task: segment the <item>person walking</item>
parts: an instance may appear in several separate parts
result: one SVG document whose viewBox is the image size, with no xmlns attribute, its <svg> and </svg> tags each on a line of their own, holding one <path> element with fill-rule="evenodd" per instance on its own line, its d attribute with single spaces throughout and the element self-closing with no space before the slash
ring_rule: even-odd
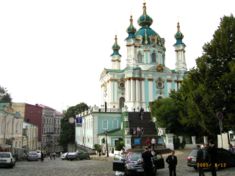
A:
<svg viewBox="0 0 235 176">
<path fill-rule="evenodd" d="M 169 155 L 166 159 L 167 164 L 168 162 L 169 172 L 169 176 L 176 176 L 176 172 L 177 158 L 175 155 L 175 151 L 173 150 L 171 154 L 172 155 Z"/>
<path fill-rule="evenodd" d="M 147 176 L 153 176 L 153 166 L 152 159 L 153 155 L 151 154 L 150 147 L 148 146 L 144 148 L 146 149 L 145 150 L 142 154 L 143 161 L 144 175 Z"/>
<path fill-rule="evenodd" d="M 212 176 L 216 176 L 217 175 L 216 172 L 217 156 L 217 150 L 215 145 L 213 141 L 211 139 L 209 142 L 209 146 L 208 151 L 210 159 L 210 163 Z"/>
<path fill-rule="evenodd" d="M 199 146 L 201 145 L 198 145 L 197 148 L 198 148 L 196 160 L 197 166 L 199 172 L 199 176 L 206 176 L 204 175 L 203 166 L 205 162 L 204 152 L 202 148 L 204 148 Z"/>
<path fill-rule="evenodd" d="M 45 161 L 44 160 L 44 155 L 42 151 L 41 153 L 41 162 Z"/>
</svg>

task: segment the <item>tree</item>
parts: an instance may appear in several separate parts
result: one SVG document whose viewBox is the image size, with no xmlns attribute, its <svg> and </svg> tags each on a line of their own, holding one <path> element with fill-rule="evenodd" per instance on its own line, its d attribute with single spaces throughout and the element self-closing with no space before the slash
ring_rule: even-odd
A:
<svg viewBox="0 0 235 176">
<path fill-rule="evenodd" d="M 179 134 L 183 133 L 183 126 L 180 124 L 179 119 L 179 115 L 178 108 L 173 98 L 165 98 L 163 99 L 159 99 L 153 102 L 151 106 L 152 106 L 151 109 L 152 116 L 156 117 L 157 119 L 157 126 L 166 128 L 166 132 L 167 131 L 171 133 Z"/>
<path fill-rule="evenodd" d="M 224 117 L 223 121 L 225 130 L 235 129 L 235 125 L 233 122 L 235 118 L 235 68 L 235 20 L 232 14 L 231 16 L 226 16 L 221 19 L 220 26 L 215 32 L 211 41 L 203 46 L 203 51 L 204 51 L 203 55 L 196 60 L 197 67 L 189 71 L 186 79 L 184 80 L 180 90 L 173 96 L 180 108 L 180 123 L 189 127 L 198 127 L 202 134 L 214 136 L 219 132 L 218 120 L 216 116 L 217 112 L 222 112 Z"/>
<path fill-rule="evenodd" d="M 75 125 L 70 123 L 69 122 L 69 118 L 75 118 L 77 114 L 78 114 L 88 109 L 88 107 L 85 103 L 81 103 L 74 106 L 69 107 L 66 111 L 64 111 L 62 120 L 61 121 L 61 129 L 60 140 L 60 144 L 64 147 L 65 151 L 67 146 L 69 143 L 75 143 Z"/>
<path fill-rule="evenodd" d="M 0 86 L 0 103 L 11 103 L 12 99 L 9 93 L 6 92 L 8 91 L 4 88 Z"/>
</svg>

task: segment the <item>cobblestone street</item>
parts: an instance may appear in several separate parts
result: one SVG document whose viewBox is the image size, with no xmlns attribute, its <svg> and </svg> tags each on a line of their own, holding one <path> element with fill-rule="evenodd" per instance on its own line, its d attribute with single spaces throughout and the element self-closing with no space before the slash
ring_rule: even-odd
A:
<svg viewBox="0 0 235 176">
<path fill-rule="evenodd" d="M 17 162 L 15 168 L 11 169 L 0 168 L 0 176 L 114 176 L 114 172 L 112 170 L 112 160 L 110 157 L 107 161 L 106 157 L 98 158 L 97 157 L 91 160 L 71 161 L 62 160 L 58 158 L 55 160 L 49 160 L 47 157 L 43 162 L 37 161 L 39 162 L 29 162 L 25 161 Z M 179 163 L 177 167 L 177 176 L 198 176 L 198 173 L 194 169 L 187 166 L 186 162 L 186 158 L 190 150 L 185 150 L 184 152 L 180 151 L 176 151 L 176 155 L 178 156 Z M 235 168 L 231 168 L 229 169 L 225 169 L 217 172 L 217 176 L 235 176 Z M 164 169 L 158 171 L 158 176 L 168 176 L 168 169 L 166 164 Z M 212 173 L 206 172 L 205 176 L 210 176 Z M 163 157 L 166 158 L 166 156 Z"/>
</svg>

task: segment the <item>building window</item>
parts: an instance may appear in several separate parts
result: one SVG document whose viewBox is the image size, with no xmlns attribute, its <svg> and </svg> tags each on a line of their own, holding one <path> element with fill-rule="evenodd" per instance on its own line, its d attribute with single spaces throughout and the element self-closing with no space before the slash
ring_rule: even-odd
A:
<svg viewBox="0 0 235 176">
<path fill-rule="evenodd" d="M 142 52 L 138 52 L 137 56 L 139 64 L 140 63 L 144 62 L 143 61 L 143 57 L 141 53 Z"/>
<path fill-rule="evenodd" d="M 118 128 L 118 120 L 113 120 L 113 128 L 116 129 Z"/>
<path fill-rule="evenodd" d="M 156 63 L 156 55 L 155 50 L 151 55 L 152 63 Z"/>
<path fill-rule="evenodd" d="M 109 129 L 108 128 L 108 120 L 103 120 L 102 123 L 102 128 L 105 130 Z"/>
</svg>

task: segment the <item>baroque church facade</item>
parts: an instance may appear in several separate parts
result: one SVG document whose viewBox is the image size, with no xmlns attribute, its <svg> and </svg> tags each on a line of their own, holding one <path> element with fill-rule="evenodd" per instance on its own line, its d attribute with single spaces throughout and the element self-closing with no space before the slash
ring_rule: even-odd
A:
<svg viewBox="0 0 235 176">
<path fill-rule="evenodd" d="M 175 60 L 176 62 L 174 71 L 167 68 L 165 64 L 165 40 L 156 32 L 150 27 L 153 21 L 151 17 L 147 14 L 145 2 L 143 8 L 143 13 L 139 18 L 137 23 L 141 26 L 137 31 L 135 27 L 134 28 L 132 16 L 130 18 L 130 25 L 127 29 L 128 35 L 126 39 L 127 55 L 126 62 L 126 66 L 124 69 L 120 69 L 121 57 L 119 53 L 120 46 L 118 44 L 117 37 L 115 37 L 115 41 L 112 48 L 113 52 L 111 56 L 111 68 L 103 70 L 100 79 L 105 105 L 109 108 L 116 108 L 120 109 L 126 107 L 130 111 L 142 109 L 149 110 L 149 103 L 157 99 L 167 97 L 172 90 L 176 90 L 177 91 L 184 76 L 187 70 L 185 58 L 185 45 L 182 40 L 184 36 L 181 32 L 179 22 L 177 26 L 177 33 L 175 34 L 176 42 L 174 45 L 176 56 Z"/>
<path fill-rule="evenodd" d="M 176 42 L 173 46 L 176 54 L 174 71 L 165 66 L 165 40 L 156 32 L 151 27 L 153 20 L 147 13 L 145 2 L 143 5 L 143 14 L 138 18 L 139 29 L 134 28 L 132 16 L 130 18 L 130 24 L 127 30 L 127 36 L 126 40 L 127 53 L 126 64 L 125 68 L 121 69 L 121 55 L 119 52 L 120 47 L 116 36 L 112 47 L 113 51 L 111 55 L 111 68 L 105 68 L 102 72 L 100 78 L 101 87 L 103 95 L 104 108 L 94 107 L 85 112 L 77 115 L 76 120 L 76 144 L 90 148 L 94 148 L 94 144 L 102 144 L 105 138 L 109 147 L 113 148 L 118 140 L 124 140 L 126 148 L 132 148 L 134 144 L 139 145 L 145 138 L 156 136 L 155 124 L 148 124 L 152 119 L 149 110 L 149 104 L 155 100 L 162 98 L 168 97 L 172 90 L 177 91 L 187 71 L 185 56 L 185 49 L 186 45 L 183 42 L 183 35 L 181 32 L 179 22 L 177 25 L 177 31 L 175 35 Z M 141 137 L 132 132 L 141 128 L 142 133 L 145 132 Z M 140 120 L 137 112 L 146 112 Z"/>
</svg>

